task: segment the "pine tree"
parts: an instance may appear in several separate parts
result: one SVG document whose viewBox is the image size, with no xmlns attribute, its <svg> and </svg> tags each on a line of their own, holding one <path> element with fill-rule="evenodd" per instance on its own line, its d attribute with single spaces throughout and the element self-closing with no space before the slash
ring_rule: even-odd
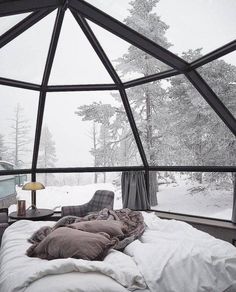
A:
<svg viewBox="0 0 236 292">
<path fill-rule="evenodd" d="M 111 125 L 110 120 L 115 114 L 116 108 L 108 104 L 103 104 L 100 102 L 95 102 L 89 105 L 80 106 L 75 113 L 79 116 L 81 116 L 83 121 L 92 121 L 93 134 L 92 137 L 93 143 L 93 147 L 90 152 L 94 158 L 94 167 L 105 166 L 110 166 L 114 163 L 113 159 L 114 155 L 113 156 L 112 142 L 114 138 L 111 132 Z M 103 181 L 106 182 L 106 175 L 107 174 L 103 173 L 103 177 L 104 177 Z M 97 181 L 97 172 L 94 177 L 95 184 Z"/>
<path fill-rule="evenodd" d="M 133 104 L 133 112 L 145 150 L 148 161 L 151 165 L 157 165 L 161 162 L 156 158 L 160 158 L 163 156 L 157 154 L 161 154 L 161 148 L 162 126 L 164 122 L 162 114 L 157 115 L 155 111 L 161 105 L 163 109 L 165 98 L 165 91 L 162 87 L 160 82 L 155 82 L 155 84 L 146 84 L 142 86 L 135 87 L 127 91 L 130 103 Z M 130 14 L 124 21 L 127 25 L 155 42 L 165 48 L 169 48 L 171 44 L 167 40 L 165 34 L 168 27 L 153 10 L 159 1 L 160 0 L 135 0 L 129 3 L 131 4 Z M 117 69 L 125 75 L 126 74 L 138 73 L 144 76 L 148 76 L 155 73 L 168 69 L 168 66 L 159 61 L 146 53 L 133 46 L 131 46 L 126 54 L 117 60 L 118 64 Z M 156 205 L 157 203 L 156 195 L 157 187 L 157 177 L 155 172 L 150 172 L 150 193 L 151 205 Z"/>
<path fill-rule="evenodd" d="M 47 126 L 45 125 L 42 129 L 40 141 L 39 155 L 38 158 L 38 167 L 45 168 L 47 168 L 54 167 L 57 159 L 56 156 L 56 147 L 52 134 Z M 43 178 L 45 186 L 46 185 L 48 185 L 49 177 L 53 178 L 51 174 L 45 173 Z"/>
<path fill-rule="evenodd" d="M 13 151 L 11 160 L 15 165 L 18 169 L 24 162 L 25 164 L 25 155 L 28 151 L 27 144 L 29 144 L 29 138 L 28 133 L 29 135 L 30 125 L 29 127 L 28 122 L 24 117 L 24 110 L 22 106 L 18 103 L 15 108 L 14 115 L 11 126 L 12 131 L 11 136 L 10 147 Z"/>
<path fill-rule="evenodd" d="M 232 134 L 218 116 L 214 112 L 204 99 L 191 84 L 187 79 L 180 76 L 176 76 L 170 80 L 171 86 L 169 90 L 170 106 L 170 120 L 173 130 L 171 134 L 178 140 L 177 147 L 179 151 L 178 155 L 179 159 L 178 163 L 183 165 L 183 158 L 187 159 L 187 163 L 200 166 L 205 165 L 235 165 L 236 159 L 236 141 Z M 236 92 L 235 87 L 230 85 L 236 78 L 236 67 L 229 64 L 222 60 L 217 60 L 207 64 L 198 71 L 201 75 L 213 89 L 226 105 L 228 104 L 231 111 L 236 110 L 236 101 L 234 97 Z M 184 53 L 184 59 L 190 62 L 197 57 L 201 57 L 201 49 L 191 50 Z M 203 180 L 203 173 L 198 173 L 193 176 L 200 184 Z M 213 181 L 217 176 L 207 175 L 205 176 Z"/>
</svg>

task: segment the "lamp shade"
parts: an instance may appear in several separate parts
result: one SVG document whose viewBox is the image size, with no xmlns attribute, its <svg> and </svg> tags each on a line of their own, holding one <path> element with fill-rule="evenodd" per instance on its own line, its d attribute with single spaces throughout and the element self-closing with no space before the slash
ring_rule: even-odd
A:
<svg viewBox="0 0 236 292">
<path fill-rule="evenodd" d="M 45 189 L 45 187 L 42 183 L 38 182 L 29 182 L 25 184 L 24 185 L 22 188 L 22 190 L 32 190 L 30 191 L 36 190 L 40 190 Z"/>
</svg>

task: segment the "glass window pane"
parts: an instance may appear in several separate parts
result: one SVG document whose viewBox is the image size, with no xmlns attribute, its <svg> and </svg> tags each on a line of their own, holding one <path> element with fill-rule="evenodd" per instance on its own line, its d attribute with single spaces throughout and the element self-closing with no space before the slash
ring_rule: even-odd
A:
<svg viewBox="0 0 236 292">
<path fill-rule="evenodd" d="M 158 184 L 158 190 L 157 195 L 158 205 L 151 208 L 157 210 L 178 213 L 222 219 L 231 220 L 233 200 L 233 173 L 221 173 L 213 172 L 209 173 L 191 172 L 166 172 L 156 172 L 156 176 Z"/>
<path fill-rule="evenodd" d="M 47 56 L 53 28 L 56 12 L 53 12 L 43 19 L 32 26 L 13 40 L 3 47 L 0 51 L 0 61 L 1 65 L 0 70 L 0 76 L 17 80 L 35 83 L 41 83 L 42 79 Z"/>
<path fill-rule="evenodd" d="M 26 13 L 22 14 L 12 15 L 10 16 L 0 17 L 0 35 L 1 35 L 14 26 L 19 22 L 29 15 L 31 13 Z"/>
<path fill-rule="evenodd" d="M 148 54 L 111 33 L 104 29 L 98 26 L 93 23 L 88 21 L 99 42 L 116 70 L 122 81 L 128 81 L 137 78 L 151 75 L 160 72 L 165 71 L 172 68 L 158 60 Z"/>
<path fill-rule="evenodd" d="M 183 52 L 186 52 L 191 49 L 194 50 L 198 48 L 202 48 L 202 53 L 205 54 L 235 39 L 235 33 L 236 19 L 235 15 L 236 7 L 236 2 L 232 0 L 225 1 L 221 0 L 202 0 L 198 1 L 192 0 L 172 0 L 150 1 L 134 0 L 136 1 L 123 0 L 116 3 L 112 0 L 103 1 L 91 0 L 86 1 L 102 10 L 106 13 L 115 18 L 164 47 L 181 56 Z M 182 57 L 185 58 L 184 54 Z"/>
<path fill-rule="evenodd" d="M 205 65 L 198 69 L 197 70 L 210 86 L 220 99 L 234 116 L 236 117 L 236 52 L 233 52 L 224 56 Z"/>
<path fill-rule="evenodd" d="M 138 150 L 129 125 L 127 119 L 123 106 L 120 101 L 120 97 L 118 92 L 98 91 L 100 92 L 71 92 L 47 93 L 41 139 L 40 143 L 38 167 L 60 167 L 119 166 L 140 165 L 141 163 Z"/>
<path fill-rule="evenodd" d="M 38 174 L 37 175 L 36 179 L 46 185 L 44 190 L 37 191 L 36 196 L 36 203 L 38 208 L 48 208 L 60 211 L 62 206 L 75 205 L 83 204 L 89 201 L 97 190 L 101 189 L 113 191 L 115 194 L 114 209 L 122 209 L 122 201 L 120 185 L 121 172 L 111 173 L 68 173 Z M 17 187 L 17 198 L 26 200 L 26 207 L 31 206 L 31 192 L 22 190 L 21 188 Z M 9 208 L 9 212 L 16 211 L 16 205 L 13 205 Z"/>
<path fill-rule="evenodd" d="M 0 157 L 7 162 L 13 163 L 15 169 L 24 168 L 30 168 L 32 163 L 32 157 L 36 123 L 37 115 L 38 99 L 39 93 L 33 91 L 4 86 L 0 86 Z"/>
<path fill-rule="evenodd" d="M 55 56 L 49 81 L 49 84 L 79 84 L 114 83 L 110 76 L 91 45 L 77 23 L 70 11 L 67 11 L 65 15 L 61 31 Z"/>
<path fill-rule="evenodd" d="M 15 180 L 15 176 L 13 175 L 3 175 L 5 176 L 0 176 L 0 208 L 8 208 L 11 204 L 15 204 L 16 202 L 16 193 Z M 7 163 L 8 162 L 2 161 L 0 159 L 0 170 L 4 169 L 8 169 L 12 167 L 12 165 Z"/>
<path fill-rule="evenodd" d="M 127 93 L 133 113 L 146 153 L 150 165 L 189 165 L 198 166 L 215 165 L 224 166 L 236 164 L 236 139 L 232 133 L 188 80 L 184 76 L 180 75 L 169 79 L 146 84 L 128 89 Z"/>
</svg>

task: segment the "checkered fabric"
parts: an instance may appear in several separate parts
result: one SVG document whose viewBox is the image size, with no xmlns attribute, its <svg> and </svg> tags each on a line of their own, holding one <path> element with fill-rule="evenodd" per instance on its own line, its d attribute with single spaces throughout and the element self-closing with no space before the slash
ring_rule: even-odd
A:
<svg viewBox="0 0 236 292">
<path fill-rule="evenodd" d="M 9 226 L 8 221 L 8 209 L 7 209 L 3 208 L 5 209 L 0 209 L 0 244 L 1 242 L 2 236 L 7 227 Z"/>
<path fill-rule="evenodd" d="M 82 217 L 87 215 L 88 213 L 102 210 L 103 208 L 113 209 L 114 199 L 114 192 L 106 190 L 97 190 L 92 198 L 89 202 L 82 205 L 74 206 L 64 206 L 61 211 L 62 213 L 62 217 L 66 216 L 71 215 Z"/>
</svg>

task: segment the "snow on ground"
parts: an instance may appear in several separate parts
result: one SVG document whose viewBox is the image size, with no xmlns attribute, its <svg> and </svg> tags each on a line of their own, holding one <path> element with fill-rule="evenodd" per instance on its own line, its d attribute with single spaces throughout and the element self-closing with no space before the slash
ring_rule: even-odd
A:
<svg viewBox="0 0 236 292">
<path fill-rule="evenodd" d="M 199 191 L 199 186 L 205 186 L 191 183 L 185 180 L 180 180 L 176 183 L 163 184 L 159 187 L 160 191 L 157 193 L 158 205 L 151 208 L 155 210 L 165 211 L 202 216 L 231 220 L 231 217 L 233 196 L 232 191 L 216 189 L 207 188 Z M 49 186 L 44 190 L 37 191 L 36 195 L 37 205 L 38 208 L 48 208 L 57 210 L 61 210 L 61 206 L 72 205 L 79 205 L 88 202 L 92 197 L 96 190 L 103 189 L 110 190 L 115 192 L 115 197 L 114 208 L 118 209 L 122 208 L 122 200 L 120 187 L 117 187 L 110 183 L 99 183 L 97 184 L 93 184 L 74 186 Z M 20 188 L 17 188 L 17 199 L 25 199 L 27 207 L 29 207 L 31 202 L 31 195 L 30 191 L 24 191 Z M 16 204 L 9 207 L 9 212 L 16 211 Z"/>
<path fill-rule="evenodd" d="M 122 208 L 121 191 L 114 186 L 110 183 L 99 183 L 97 184 L 92 184 L 77 186 L 48 186 L 43 190 L 37 191 L 36 196 L 36 204 L 38 208 L 46 208 L 55 209 L 59 211 L 61 208 L 61 206 L 74 205 L 78 205 L 83 204 L 87 202 L 91 199 L 94 194 L 96 190 L 110 190 L 115 192 L 114 208 L 118 209 Z M 29 207 L 31 203 L 31 192 L 22 190 L 21 188 L 17 188 L 17 199 L 21 199 L 26 200 L 26 207 Z M 9 206 L 9 212 L 16 211 L 16 205 Z"/>
<path fill-rule="evenodd" d="M 179 213 L 186 214 L 197 215 L 206 217 L 210 217 L 222 219 L 231 220 L 232 211 L 233 197 L 232 191 L 226 190 L 219 190 L 212 188 L 208 188 L 201 191 L 193 191 L 193 186 L 198 190 L 199 185 L 188 184 L 188 183 L 181 181 L 183 182 L 174 183 L 167 185 L 162 185 L 158 188 L 161 190 L 157 193 L 158 205 L 151 208 L 152 209 Z"/>
</svg>

